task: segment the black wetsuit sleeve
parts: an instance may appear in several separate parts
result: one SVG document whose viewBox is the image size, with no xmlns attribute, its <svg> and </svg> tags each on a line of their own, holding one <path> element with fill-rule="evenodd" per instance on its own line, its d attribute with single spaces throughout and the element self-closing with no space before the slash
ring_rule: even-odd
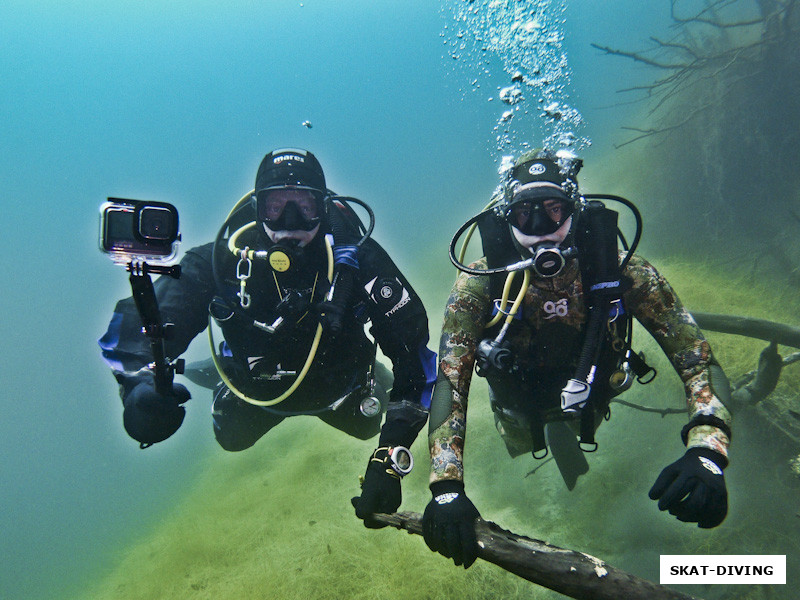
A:
<svg viewBox="0 0 800 600">
<path fill-rule="evenodd" d="M 208 305 L 214 294 L 215 288 L 211 266 L 212 243 L 188 250 L 181 261 L 181 275 L 179 279 L 161 275 L 154 282 L 155 293 L 163 323 L 172 323 L 165 345 L 166 354 L 172 360 L 184 352 L 194 337 L 207 327 Z M 132 296 L 118 302 L 107 331 L 99 341 L 103 357 L 115 372 L 133 372 L 152 361 L 149 341 L 142 332 L 142 324 Z"/>
<path fill-rule="evenodd" d="M 421 300 L 409 283 L 382 247 L 369 238 L 359 252 L 359 283 L 363 288 L 367 313 L 372 323 L 371 331 L 385 356 L 392 361 L 394 381 L 390 396 L 390 402 L 381 436 L 381 443 L 410 445 L 427 419 L 432 388 L 435 377 L 435 354 L 426 347 L 429 337 L 427 314 Z"/>
</svg>

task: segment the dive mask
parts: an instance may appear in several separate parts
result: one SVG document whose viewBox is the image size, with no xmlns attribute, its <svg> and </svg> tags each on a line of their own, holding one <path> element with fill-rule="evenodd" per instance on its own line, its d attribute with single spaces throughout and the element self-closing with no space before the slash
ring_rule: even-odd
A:
<svg viewBox="0 0 800 600">
<path fill-rule="evenodd" d="M 574 202 L 570 201 L 559 185 L 547 182 L 535 182 L 530 184 L 519 185 L 514 188 L 504 213 L 506 220 L 523 234 L 531 236 L 544 236 L 553 234 L 558 231 L 573 213 Z"/>
<path fill-rule="evenodd" d="M 319 225 L 322 213 L 322 204 L 318 191 L 307 188 L 274 188 L 260 191 L 254 196 L 255 200 L 257 220 L 273 231 L 311 231 Z"/>
<path fill-rule="evenodd" d="M 543 182 L 522 186 L 520 191 L 514 194 L 514 199 L 505 210 L 505 216 L 516 242 L 531 253 L 534 258 L 531 268 L 538 276 L 547 278 L 556 276 L 562 271 L 568 259 L 575 255 L 574 248 L 561 248 L 570 233 L 572 223 L 573 204 L 565 198 L 553 195 L 556 187 L 563 194 L 558 186 Z"/>
</svg>

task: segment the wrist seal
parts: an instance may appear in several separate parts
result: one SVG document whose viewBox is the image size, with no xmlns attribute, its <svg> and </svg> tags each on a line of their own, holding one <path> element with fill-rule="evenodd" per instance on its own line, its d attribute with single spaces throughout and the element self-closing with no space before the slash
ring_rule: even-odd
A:
<svg viewBox="0 0 800 600">
<path fill-rule="evenodd" d="M 688 442 L 688 436 L 691 429 L 697 426 L 708 425 L 718 428 L 723 431 L 730 441 L 732 438 L 732 433 L 730 428 L 723 420 L 718 417 L 711 415 L 697 414 L 681 429 L 681 438 L 685 446 Z"/>
</svg>

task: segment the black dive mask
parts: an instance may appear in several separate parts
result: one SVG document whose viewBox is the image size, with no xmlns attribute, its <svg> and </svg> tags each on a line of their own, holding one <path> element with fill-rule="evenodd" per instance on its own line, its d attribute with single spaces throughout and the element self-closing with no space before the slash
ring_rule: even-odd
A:
<svg viewBox="0 0 800 600">
<path fill-rule="evenodd" d="M 524 219 L 514 219 L 514 215 L 509 211 L 509 222 L 511 233 L 519 249 L 524 253 L 529 252 L 533 257 L 531 268 L 538 277 L 548 278 L 556 276 L 562 271 L 568 260 L 576 256 L 577 252 L 570 243 L 575 237 L 570 235 L 573 221 L 572 215 L 559 222 L 554 222 L 548 215 L 544 216 L 549 222 L 546 227 L 535 229 L 531 227 L 526 227 L 534 217 L 534 213 L 523 215 Z M 529 231 L 534 231 L 542 233 L 526 233 Z"/>
<path fill-rule="evenodd" d="M 574 204 L 565 198 L 547 196 L 539 197 L 523 193 L 517 195 L 504 211 L 505 217 L 509 224 L 515 227 L 522 233 L 529 236 L 546 236 L 556 233 L 574 212 Z"/>
<path fill-rule="evenodd" d="M 319 202 L 316 198 L 312 201 L 301 203 L 292 200 L 286 201 L 275 201 L 270 194 L 271 190 L 263 190 L 256 195 L 256 209 L 258 221 L 264 224 L 273 231 L 311 231 L 320 223 L 322 210 Z"/>
</svg>

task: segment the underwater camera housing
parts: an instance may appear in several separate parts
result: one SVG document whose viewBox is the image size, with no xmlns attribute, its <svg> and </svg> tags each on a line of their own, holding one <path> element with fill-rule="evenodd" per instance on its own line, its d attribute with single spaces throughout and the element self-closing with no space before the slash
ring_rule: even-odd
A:
<svg viewBox="0 0 800 600">
<path fill-rule="evenodd" d="M 122 264 L 143 260 L 164 264 L 170 261 L 176 256 L 180 239 L 178 213 L 177 209 L 169 203 L 115 198 L 110 198 L 100 206 L 101 219 L 100 228 L 100 249 L 111 257 L 115 263 Z"/>
</svg>

